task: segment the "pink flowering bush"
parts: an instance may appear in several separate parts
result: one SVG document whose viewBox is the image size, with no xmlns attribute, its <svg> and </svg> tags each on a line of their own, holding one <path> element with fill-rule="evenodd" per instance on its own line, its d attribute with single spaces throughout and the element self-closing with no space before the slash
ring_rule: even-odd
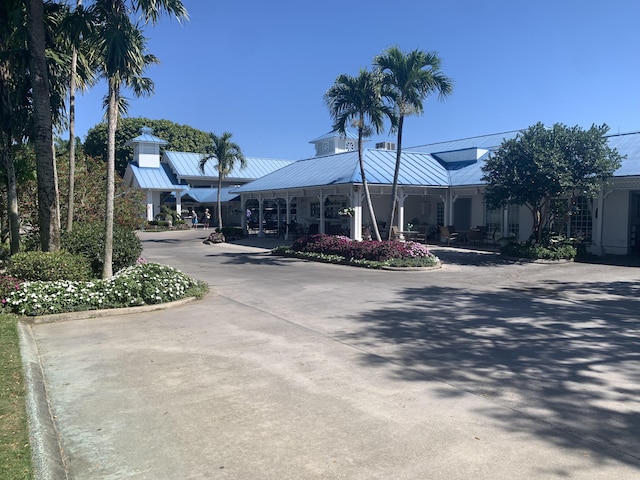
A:
<svg viewBox="0 0 640 480">
<path fill-rule="evenodd" d="M 6 303 L 6 300 L 9 295 L 20 288 L 22 281 L 16 278 L 9 276 L 0 274 L 0 298 L 3 305 Z"/>
<path fill-rule="evenodd" d="M 356 263 L 360 261 L 383 263 L 396 266 L 424 266 L 437 264 L 439 260 L 430 252 L 426 246 L 415 242 L 387 241 L 355 241 L 343 236 L 334 236 L 318 234 L 299 238 L 293 244 L 290 249 L 295 252 L 340 257 L 349 263 Z"/>
</svg>

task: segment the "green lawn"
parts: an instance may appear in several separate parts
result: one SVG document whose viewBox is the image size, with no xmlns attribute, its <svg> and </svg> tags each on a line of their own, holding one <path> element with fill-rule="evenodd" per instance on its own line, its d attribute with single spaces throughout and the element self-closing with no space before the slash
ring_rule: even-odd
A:
<svg viewBox="0 0 640 480">
<path fill-rule="evenodd" d="M 1 477 L 8 480 L 31 479 L 33 475 L 25 403 L 25 391 L 17 328 L 17 317 L 13 315 L 0 314 L 0 467 Z"/>
</svg>

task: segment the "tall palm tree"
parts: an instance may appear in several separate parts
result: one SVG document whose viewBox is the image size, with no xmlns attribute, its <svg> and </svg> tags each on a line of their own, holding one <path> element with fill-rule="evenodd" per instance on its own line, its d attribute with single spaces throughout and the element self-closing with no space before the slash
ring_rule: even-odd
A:
<svg viewBox="0 0 640 480">
<path fill-rule="evenodd" d="M 393 225 L 397 201 L 398 180 L 401 163 L 403 127 L 405 115 L 421 115 L 424 110 L 423 103 L 424 99 L 436 91 L 441 100 L 450 95 L 453 89 L 453 82 L 440 71 L 441 60 L 435 52 L 425 52 L 417 49 L 405 54 L 397 47 L 392 47 L 374 58 L 374 65 L 384 76 L 384 83 L 396 94 L 391 97 L 398 118 L 397 129 L 397 144 L 396 158 L 393 182 L 389 226 Z M 388 232 L 391 236 L 391 227 Z"/>
<path fill-rule="evenodd" d="M 362 68 L 356 77 L 343 74 L 337 77 L 333 86 L 325 93 L 324 98 L 333 121 L 333 130 L 346 134 L 347 123 L 351 122 L 357 129 L 358 135 L 358 156 L 364 194 L 376 241 L 381 239 L 366 177 L 363 156 L 363 140 L 371 134 L 374 129 L 376 133 L 382 133 L 385 117 L 390 118 L 393 127 L 397 120 L 392 109 L 384 103 L 383 98 L 386 94 L 379 75 Z"/>
<path fill-rule="evenodd" d="M 7 210 L 9 222 L 10 251 L 12 255 L 20 250 L 20 228 L 17 195 L 17 183 L 15 163 L 15 147 L 23 143 L 28 136 L 27 130 L 31 113 L 31 107 L 29 99 L 30 82 L 27 74 L 29 61 L 29 55 L 26 47 L 27 41 L 23 26 L 24 12 L 24 4 L 17 0 L 0 2 L 0 166 L 6 178 L 7 192 Z"/>
<path fill-rule="evenodd" d="M 211 140 L 211 149 L 209 153 L 204 154 L 200 161 L 200 169 L 204 174 L 204 169 L 207 162 L 212 159 L 216 159 L 217 163 L 216 167 L 218 175 L 217 180 L 217 206 L 218 228 L 222 230 L 221 195 L 221 191 L 223 179 L 232 171 L 238 162 L 241 169 L 246 167 L 247 163 L 240 147 L 235 143 L 231 141 L 232 134 L 228 132 L 224 132 L 220 137 L 213 133 L 209 133 Z"/>
<path fill-rule="evenodd" d="M 53 147 L 53 126 L 51 98 L 47 61 L 45 53 L 46 43 L 44 7 L 42 0 L 27 0 L 27 29 L 30 58 L 29 65 L 32 90 L 33 116 L 33 133 L 32 137 L 36 153 L 36 159 L 41 247 L 43 251 L 58 250 L 60 243 L 60 225 L 57 180 Z"/>
<path fill-rule="evenodd" d="M 103 278 L 112 277 L 114 199 L 115 181 L 115 135 L 118 117 L 123 105 L 120 90 L 123 85 L 132 89 L 135 95 L 151 93 L 153 89 L 153 82 L 148 78 L 141 77 L 146 66 L 157 61 L 155 57 L 144 53 L 146 40 L 140 27 L 132 22 L 129 16 L 129 11 L 140 13 L 146 22 L 155 24 L 161 15 L 166 13 L 175 17 L 179 20 L 187 18 L 187 11 L 180 0 L 132 0 L 128 2 L 121 0 L 96 0 L 90 8 L 95 15 L 98 28 L 98 49 L 101 53 L 101 71 L 108 84 L 107 107 L 108 129 L 108 142 L 105 223 L 105 242 Z"/>
</svg>

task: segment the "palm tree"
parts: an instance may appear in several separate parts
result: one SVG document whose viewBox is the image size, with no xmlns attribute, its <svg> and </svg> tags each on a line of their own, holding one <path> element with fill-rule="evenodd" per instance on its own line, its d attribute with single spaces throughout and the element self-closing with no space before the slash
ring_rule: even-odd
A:
<svg viewBox="0 0 640 480">
<path fill-rule="evenodd" d="M 218 175 L 217 180 L 217 206 L 218 228 L 222 230 L 221 197 L 221 191 L 223 179 L 232 171 L 238 162 L 241 169 L 246 167 L 247 162 L 239 146 L 231 140 L 232 133 L 224 132 L 220 137 L 213 133 L 209 133 L 211 140 L 211 149 L 209 153 L 203 155 L 200 161 L 200 169 L 204 174 L 204 168 L 209 159 L 216 159 L 217 163 L 216 167 Z"/>
<path fill-rule="evenodd" d="M 40 238 L 41 247 L 43 251 L 58 250 L 60 243 L 60 225 L 56 171 L 53 147 L 53 125 L 49 77 L 45 52 L 46 42 L 44 8 L 42 0 L 27 0 L 27 29 L 30 58 L 29 65 L 32 90 L 33 116 L 33 133 L 32 137 L 36 153 Z"/>
<path fill-rule="evenodd" d="M 129 5 L 123 0 L 97 0 L 91 7 L 98 26 L 98 50 L 101 56 L 101 72 L 108 82 L 107 108 L 108 128 L 108 139 L 105 226 L 105 242 L 103 278 L 112 277 L 114 196 L 115 184 L 115 135 L 118 117 L 124 106 L 120 94 L 122 85 L 131 88 L 136 95 L 149 94 L 153 89 L 153 82 L 148 78 L 141 77 L 146 65 L 157 62 L 156 57 L 144 53 L 146 41 L 139 26 L 133 23 L 129 17 L 128 11 L 140 12 L 147 23 L 156 23 L 162 13 L 167 13 L 174 16 L 179 20 L 187 17 L 187 11 L 180 0 L 132 0 Z"/>
<path fill-rule="evenodd" d="M 374 58 L 374 65 L 384 76 L 384 82 L 393 91 L 395 95 L 387 97 L 392 99 L 398 120 L 397 127 L 397 144 L 396 159 L 392 190 L 391 208 L 389 226 L 393 225 L 397 199 L 398 181 L 401 162 L 403 125 L 405 116 L 414 114 L 418 115 L 424 112 L 423 100 L 436 91 L 442 100 L 450 95 L 453 89 L 453 82 L 440 71 L 441 60 L 435 52 L 424 52 L 417 49 L 405 54 L 397 47 L 392 47 Z M 391 227 L 388 232 L 391 236 Z"/>
<path fill-rule="evenodd" d="M 29 58 L 26 46 L 27 41 L 22 22 L 24 15 L 24 4 L 15 0 L 0 3 L 0 68 L 0 166 L 6 179 L 7 189 L 7 209 L 9 224 L 10 251 L 12 255 L 20 250 L 20 228 L 17 195 L 17 183 L 15 163 L 15 154 L 16 146 L 22 144 L 28 135 L 27 127 L 31 113 L 29 98 L 30 83 L 27 75 Z"/>
<path fill-rule="evenodd" d="M 380 242 L 381 239 L 366 177 L 363 156 L 363 139 L 369 136 L 374 129 L 377 134 L 383 130 L 384 118 L 388 116 L 393 126 L 397 123 L 393 109 L 383 103 L 383 98 L 386 94 L 379 75 L 362 68 L 357 77 L 343 74 L 337 77 L 333 86 L 325 93 L 324 98 L 333 120 L 333 129 L 345 135 L 347 124 L 350 120 L 357 129 L 358 133 L 358 156 L 363 187 L 366 202 L 375 238 Z"/>
</svg>

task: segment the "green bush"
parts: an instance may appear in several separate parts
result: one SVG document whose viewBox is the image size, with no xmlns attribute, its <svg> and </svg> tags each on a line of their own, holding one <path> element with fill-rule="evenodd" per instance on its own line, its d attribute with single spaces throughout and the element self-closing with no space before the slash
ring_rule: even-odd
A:
<svg viewBox="0 0 640 480">
<path fill-rule="evenodd" d="M 577 251 L 575 247 L 569 243 L 561 242 L 554 244 L 548 245 L 532 244 L 528 242 L 512 242 L 500 248 L 500 253 L 505 256 L 517 258 L 552 260 L 571 260 L 576 257 Z"/>
<path fill-rule="evenodd" d="M 103 261 L 105 240 L 103 224 L 94 223 L 75 226 L 73 232 L 63 234 L 61 238 L 61 244 L 64 249 L 70 252 L 82 255 L 88 259 L 94 276 L 100 277 L 103 269 Z M 134 232 L 126 228 L 114 225 L 113 238 L 113 254 L 112 259 L 113 271 L 116 272 L 128 266 L 134 265 L 142 251 L 142 244 Z"/>
<path fill-rule="evenodd" d="M 35 251 L 18 253 L 12 256 L 7 272 L 10 276 L 24 280 L 31 281 L 45 281 L 68 280 L 76 281 L 87 280 L 91 277 L 91 268 L 88 260 L 81 255 L 63 251 L 47 252 Z"/>
</svg>

